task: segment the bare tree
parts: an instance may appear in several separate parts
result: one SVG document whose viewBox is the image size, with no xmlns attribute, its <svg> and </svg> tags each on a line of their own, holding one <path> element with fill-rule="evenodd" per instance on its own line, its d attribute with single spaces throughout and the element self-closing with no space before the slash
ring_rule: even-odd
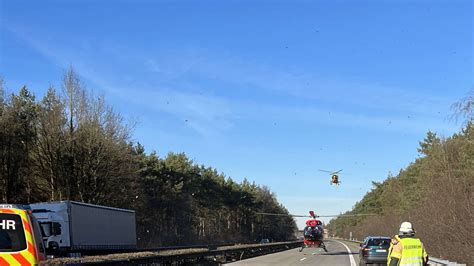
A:
<svg viewBox="0 0 474 266">
<path fill-rule="evenodd" d="M 452 109 L 455 113 L 451 116 L 454 120 L 458 121 L 461 119 L 465 121 L 466 124 L 469 121 L 473 121 L 474 119 L 474 88 L 469 91 L 468 95 L 452 105 Z"/>
<path fill-rule="evenodd" d="M 97 97 L 85 90 L 83 83 L 72 68 L 65 73 L 63 81 L 64 104 L 68 120 L 67 152 L 68 162 L 68 177 L 65 181 L 68 185 L 68 197 L 86 202 L 103 203 L 110 197 L 111 185 L 115 183 L 113 179 L 130 175 L 131 158 L 129 148 L 131 126 L 125 123 L 122 116 L 105 103 L 104 97 Z"/>
<path fill-rule="evenodd" d="M 64 199 L 65 194 L 64 187 L 65 183 L 64 178 L 68 176 L 65 167 L 64 161 L 67 144 L 66 140 L 67 136 L 67 119 L 64 104 L 56 93 L 55 89 L 50 87 L 47 93 L 39 104 L 39 109 L 37 129 L 38 138 L 37 145 L 33 156 L 34 162 L 33 166 L 38 180 L 43 180 L 45 185 L 44 189 L 48 192 L 51 201 Z"/>
</svg>

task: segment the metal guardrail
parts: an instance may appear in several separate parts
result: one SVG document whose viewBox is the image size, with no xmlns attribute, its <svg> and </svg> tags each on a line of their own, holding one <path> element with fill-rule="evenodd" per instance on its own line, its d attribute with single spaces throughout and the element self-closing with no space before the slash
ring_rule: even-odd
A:
<svg viewBox="0 0 474 266">
<path fill-rule="evenodd" d="M 467 265 L 465 264 L 461 264 L 456 262 L 452 262 L 450 261 L 432 257 L 429 257 L 428 263 L 430 264 L 428 265 L 439 266 L 455 266 L 453 265 L 460 266 Z M 334 238 L 337 239 L 357 243 L 363 243 L 362 241 L 354 240 L 339 238 Z"/>
<path fill-rule="evenodd" d="M 455 262 L 451 262 L 447 260 L 444 260 L 436 258 L 429 258 L 429 265 L 446 265 L 450 266 L 455 265 L 460 266 L 464 265 L 465 266 L 467 264 L 460 264 Z"/>
<path fill-rule="evenodd" d="M 74 252 L 70 252 L 66 254 L 48 254 L 48 259 L 54 259 L 68 257 L 75 257 L 92 256 L 107 255 L 121 253 L 144 252 L 157 252 L 171 250 L 197 249 L 203 249 L 214 250 L 221 247 L 248 244 L 252 243 L 213 243 L 211 244 L 188 245 L 186 246 L 169 246 L 150 248 L 121 249 L 98 249 L 82 250 L 78 250 Z"/>
<path fill-rule="evenodd" d="M 235 261 L 243 259 L 272 253 L 302 246 L 302 241 L 290 241 L 288 242 L 283 242 L 263 244 L 252 244 L 228 246 L 228 244 L 220 247 L 209 247 L 207 244 L 205 248 L 196 248 L 199 246 L 194 246 L 189 250 L 183 249 L 182 245 L 176 249 L 169 247 L 159 248 L 162 250 L 153 249 L 153 251 L 143 252 L 148 254 L 140 255 L 140 252 L 112 255 L 112 257 L 104 256 L 94 256 L 87 258 L 62 258 L 50 260 L 45 262 L 46 265 L 77 265 L 81 264 L 94 265 L 127 265 L 134 264 L 142 265 L 158 263 L 166 264 L 187 262 L 196 263 L 208 259 L 217 262 L 224 262 Z"/>
<path fill-rule="evenodd" d="M 152 257 L 132 259 L 132 260 L 129 259 L 118 261 L 89 263 L 96 265 L 113 265 L 128 264 L 132 262 L 135 264 L 147 264 L 160 263 L 164 264 L 177 263 L 185 263 L 187 259 L 189 263 L 193 264 L 203 260 L 205 258 L 213 258 L 212 260 L 216 262 L 227 262 L 236 261 L 252 257 L 268 254 L 301 246 L 302 241 L 294 241 L 290 242 L 284 242 L 264 244 L 258 244 L 239 246 L 240 245 L 225 247 L 222 249 L 211 250 L 199 252 L 176 254 L 160 255 Z"/>
<path fill-rule="evenodd" d="M 206 248 L 210 250 L 212 250 L 220 247 L 231 246 L 246 244 L 248 243 L 217 243 L 215 244 L 202 244 L 198 245 L 178 246 L 168 246 L 164 247 L 148 248 L 141 248 L 137 249 L 137 252 L 148 251 L 154 252 L 155 251 L 174 250 L 191 249 L 195 249 Z"/>
</svg>

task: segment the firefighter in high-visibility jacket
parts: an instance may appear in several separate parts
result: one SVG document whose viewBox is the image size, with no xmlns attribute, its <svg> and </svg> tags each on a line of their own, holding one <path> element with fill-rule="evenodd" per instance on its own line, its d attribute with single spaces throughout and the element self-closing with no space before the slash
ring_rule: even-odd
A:
<svg viewBox="0 0 474 266">
<path fill-rule="evenodd" d="M 387 265 L 390 266 L 396 266 L 400 265 L 411 266 L 419 266 L 428 265 L 428 256 L 424 248 L 422 243 L 419 239 L 415 237 L 415 231 L 412 226 L 411 222 L 403 222 L 400 227 L 399 234 L 394 236 L 391 242 L 388 252 Z"/>
</svg>

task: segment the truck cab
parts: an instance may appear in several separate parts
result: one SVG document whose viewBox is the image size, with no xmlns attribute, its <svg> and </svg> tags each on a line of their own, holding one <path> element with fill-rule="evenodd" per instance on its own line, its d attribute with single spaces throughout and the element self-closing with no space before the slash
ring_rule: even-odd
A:
<svg viewBox="0 0 474 266">
<path fill-rule="evenodd" d="M 66 205 L 56 205 L 52 206 L 51 204 L 31 204 L 30 207 L 32 207 L 32 212 L 34 216 L 38 221 L 41 228 L 43 238 L 43 242 L 47 251 L 47 254 L 60 254 L 64 252 L 66 247 L 70 246 L 69 232 L 69 220 L 68 213 Z"/>
<path fill-rule="evenodd" d="M 21 206 L 0 204 L 0 265 L 27 265 L 37 265 L 42 261 L 46 259 L 45 250 L 42 239 L 41 233 L 41 229 L 38 222 L 29 210 Z"/>
</svg>

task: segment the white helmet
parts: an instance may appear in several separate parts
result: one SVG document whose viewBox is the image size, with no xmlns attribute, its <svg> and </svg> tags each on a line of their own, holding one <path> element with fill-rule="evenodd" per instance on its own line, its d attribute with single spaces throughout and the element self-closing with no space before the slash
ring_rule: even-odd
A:
<svg viewBox="0 0 474 266">
<path fill-rule="evenodd" d="M 400 234 L 413 234 L 414 232 L 414 230 L 412 224 L 409 222 L 403 222 L 401 225 L 399 230 Z"/>
</svg>

